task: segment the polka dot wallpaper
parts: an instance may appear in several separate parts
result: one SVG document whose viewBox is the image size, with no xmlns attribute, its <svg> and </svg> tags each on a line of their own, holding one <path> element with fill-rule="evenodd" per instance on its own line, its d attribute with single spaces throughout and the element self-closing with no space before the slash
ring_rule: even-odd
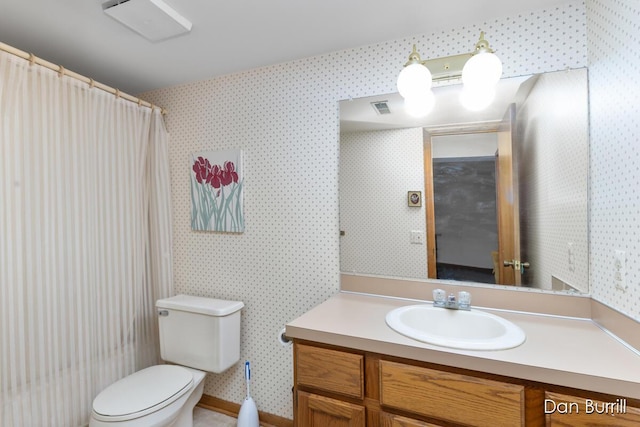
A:
<svg viewBox="0 0 640 427">
<path fill-rule="evenodd" d="M 540 76 L 525 102 L 519 107 L 517 123 L 519 147 L 517 151 L 520 180 L 519 204 L 521 208 L 520 236 L 527 251 L 522 257 L 531 264 L 527 281 L 537 288 L 552 289 L 553 276 L 582 292 L 589 292 L 588 249 L 588 192 L 587 179 L 589 168 L 587 75 L 586 69 L 545 73 Z"/>
<path fill-rule="evenodd" d="M 474 46 L 482 29 L 504 63 L 504 76 L 511 76 L 587 66 L 585 3 L 581 1 L 572 1 L 555 8 L 504 17 L 463 27 L 430 29 L 428 33 L 361 47 L 145 93 L 142 97 L 169 110 L 166 120 L 172 138 L 170 155 L 174 214 L 174 241 L 175 287 L 177 292 L 244 301 L 241 357 L 252 361 L 253 373 L 252 394 L 260 410 L 292 419 L 292 349 L 280 345 L 275 337 L 283 325 L 339 291 L 338 100 L 395 91 L 395 80 L 414 43 L 426 58 L 467 52 Z M 246 231 L 241 234 L 194 232 L 190 230 L 189 155 L 195 151 L 242 148 L 245 174 L 244 201 Z M 244 397 L 243 364 L 239 364 L 225 373 L 206 377 L 205 394 L 240 403 Z"/>
<path fill-rule="evenodd" d="M 640 3 L 636 0 L 592 0 L 587 3 L 589 60 L 591 139 L 591 184 L 590 199 L 591 213 L 590 230 L 591 284 L 593 297 L 640 321 L 640 265 L 637 261 L 640 251 L 640 119 L 640 49 Z M 616 280 L 615 255 L 616 250 L 624 251 L 625 268 L 621 273 L 623 281 Z"/>
<path fill-rule="evenodd" d="M 340 141 L 340 228 L 345 234 L 340 237 L 340 265 L 343 272 L 372 274 L 408 278 L 427 278 L 425 204 L 420 207 L 408 207 L 407 191 L 420 191 L 424 195 L 423 150 L 423 133 L 421 128 L 408 129 L 342 133 Z M 410 244 L 410 234 L 414 230 L 423 236 L 423 244 Z M 364 211 L 367 217 L 365 222 L 362 217 Z"/>
</svg>

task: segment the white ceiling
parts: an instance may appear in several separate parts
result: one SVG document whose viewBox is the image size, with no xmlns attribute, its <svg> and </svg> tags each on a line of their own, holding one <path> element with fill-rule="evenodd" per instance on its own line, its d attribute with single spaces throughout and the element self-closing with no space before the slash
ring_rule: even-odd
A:
<svg viewBox="0 0 640 427">
<path fill-rule="evenodd" d="M 149 90 L 199 80 L 326 53 L 478 22 L 566 3 L 567 0 L 470 0 L 445 1 L 422 0 L 164 0 L 194 24 L 191 33 L 158 43 L 151 43 L 107 16 L 102 10 L 102 0 L 0 0 L 0 41 L 133 95 Z"/>
</svg>

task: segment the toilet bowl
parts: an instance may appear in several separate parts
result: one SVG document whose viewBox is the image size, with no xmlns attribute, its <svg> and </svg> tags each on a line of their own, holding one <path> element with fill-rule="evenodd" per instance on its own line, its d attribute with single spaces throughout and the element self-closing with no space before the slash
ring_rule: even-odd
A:
<svg viewBox="0 0 640 427">
<path fill-rule="evenodd" d="M 101 392 L 94 400 L 90 427 L 144 427 L 191 426 L 193 409 L 202 396 L 204 385 L 205 372 L 174 365 L 156 365 L 137 372 L 113 384 Z"/>
<path fill-rule="evenodd" d="M 240 310 L 245 304 L 237 301 L 226 301 L 207 298 L 180 295 L 156 302 L 158 308 L 161 356 L 163 360 L 177 364 L 165 364 L 148 367 L 123 378 L 104 389 L 93 401 L 90 427 L 193 427 L 193 409 L 202 396 L 206 372 L 220 373 L 239 361 Z"/>
</svg>

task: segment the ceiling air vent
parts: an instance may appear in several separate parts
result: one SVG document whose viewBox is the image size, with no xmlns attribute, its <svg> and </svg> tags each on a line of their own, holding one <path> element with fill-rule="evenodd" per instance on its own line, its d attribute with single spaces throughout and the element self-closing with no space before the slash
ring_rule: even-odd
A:
<svg viewBox="0 0 640 427">
<path fill-rule="evenodd" d="M 376 101 L 371 103 L 372 106 L 378 115 L 382 115 L 391 114 L 391 112 L 388 105 L 388 101 L 384 100 L 386 101 Z"/>
<path fill-rule="evenodd" d="M 152 42 L 156 42 L 190 32 L 192 23 L 177 12 L 161 0 L 113 0 L 102 3 L 103 12 L 119 22 Z"/>
</svg>

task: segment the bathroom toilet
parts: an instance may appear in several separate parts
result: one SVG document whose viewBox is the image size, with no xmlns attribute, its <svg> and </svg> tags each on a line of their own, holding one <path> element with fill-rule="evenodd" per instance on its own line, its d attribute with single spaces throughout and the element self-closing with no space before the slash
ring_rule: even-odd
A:
<svg viewBox="0 0 640 427">
<path fill-rule="evenodd" d="M 240 311 L 245 304 L 238 301 L 230 301 L 182 295 L 156 301 L 158 311 L 161 357 L 164 361 L 174 363 L 152 366 L 138 371 L 110 385 L 93 400 L 90 427 L 193 427 L 193 409 L 202 396 L 206 372 L 221 373 L 240 360 Z"/>
</svg>

